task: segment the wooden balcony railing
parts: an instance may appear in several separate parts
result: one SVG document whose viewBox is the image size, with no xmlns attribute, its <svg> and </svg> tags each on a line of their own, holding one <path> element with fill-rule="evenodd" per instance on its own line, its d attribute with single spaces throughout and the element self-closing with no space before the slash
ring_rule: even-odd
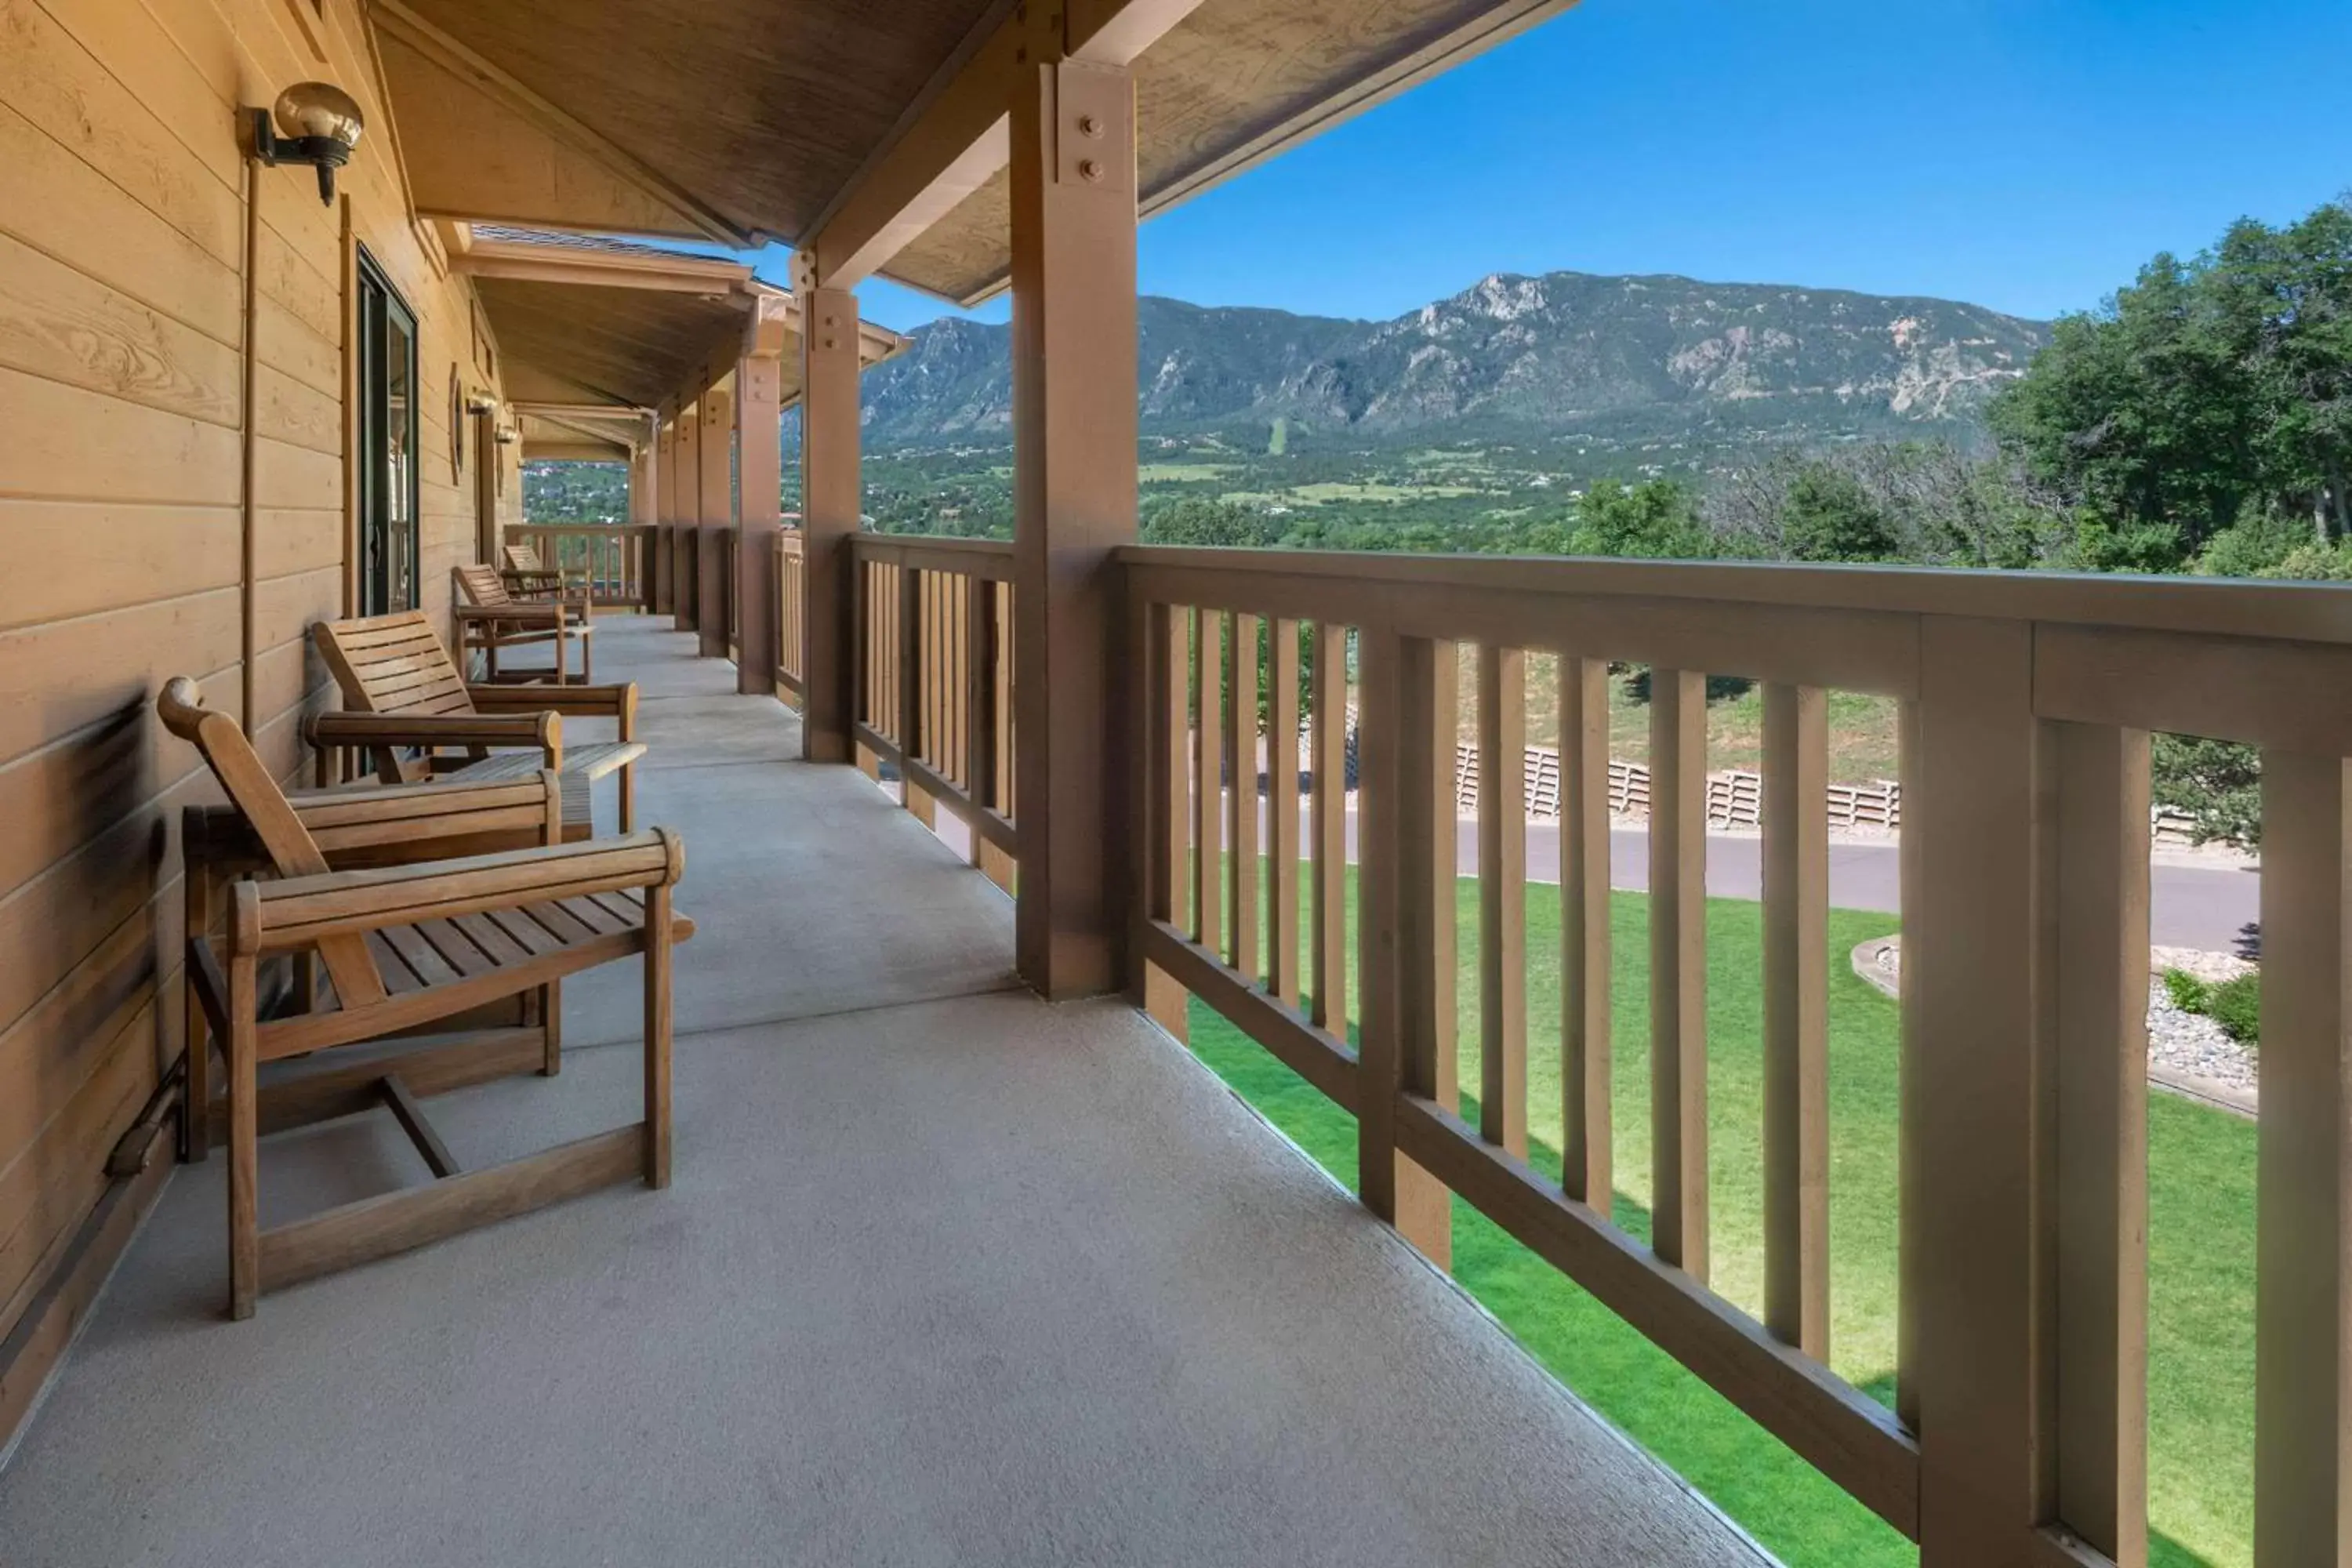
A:
<svg viewBox="0 0 2352 1568">
<path fill-rule="evenodd" d="M 1008 886 L 1017 850 L 1013 827 L 1012 659 L 1012 545 L 996 542 L 860 534 L 851 539 L 854 617 L 851 634 L 856 665 L 853 738 L 868 754 L 895 765 L 907 784 L 908 807 L 928 817 L 934 805 L 946 805 L 971 829 L 975 862 Z"/>
<path fill-rule="evenodd" d="M 2334 1542 L 2352 1428 L 2346 1401 L 2352 1110 L 2347 1080 L 2352 615 L 2339 588 L 1991 574 L 1369 556 L 1130 547 L 1120 551 L 1131 635 L 1127 698 L 1143 716 L 1133 951 L 1263 1045 L 1358 1121 L 1362 1200 L 1443 1258 L 1451 1191 L 1562 1270 L 1941 1563 L 2145 1563 L 2149 731 L 2218 736 L 2262 747 L 2264 784 L 2257 1531 L 2269 1542 Z M 1880 694 L 1901 703 L 1904 924 L 1899 1194 L 1898 1365 L 1891 1410 L 1828 1371 L 1825 700 L 1829 689 Z M 1760 1320 L 1711 1292 L 1705 885 L 1706 672 L 1763 682 L 1764 1275 Z M 1564 1176 L 1556 1183 L 1528 1162 L 1525 816 L 1517 770 L 1500 769 L 1478 832 L 1478 973 L 1454 974 L 1456 665 L 1462 645 L 1478 649 L 1477 729 L 1486 755 L 1523 751 L 1527 650 L 1559 655 L 1562 764 L 1560 921 Z M 1645 1246 L 1612 1223 L 1607 661 L 1652 667 L 1649 916 L 1652 1239 Z M 877 658 L 904 638 L 906 668 L 929 655 L 928 589 L 877 574 L 866 599 Z M 1355 953 L 1361 994 L 1349 1008 L 1343 753 L 1349 682 L 1358 689 L 1361 781 Z M 1456 1114 L 1456 983 L 1478 987 L 1477 1124 Z M 1265 779 L 1272 844 L 1258 844 L 1260 628 L 1270 628 Z M 884 683 L 876 712 L 916 722 L 934 688 Z M 1314 772 L 1302 867 L 1296 773 L 1303 722 Z"/>
<path fill-rule="evenodd" d="M 551 568 L 585 574 L 593 605 L 650 611 L 652 605 L 652 552 L 657 531 L 653 525 L 514 525 L 503 530 L 505 542 L 535 545 L 541 562 Z"/>
<path fill-rule="evenodd" d="M 777 608 L 777 643 L 774 674 L 779 695 L 795 708 L 805 702 L 805 621 L 803 610 L 804 588 L 803 538 L 797 530 L 784 529 L 776 533 L 772 562 L 774 599 Z"/>
</svg>

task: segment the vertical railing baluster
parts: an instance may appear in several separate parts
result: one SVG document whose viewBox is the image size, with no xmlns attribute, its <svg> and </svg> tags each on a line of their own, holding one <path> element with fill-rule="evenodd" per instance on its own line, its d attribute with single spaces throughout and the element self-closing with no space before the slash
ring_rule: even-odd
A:
<svg viewBox="0 0 2352 1568">
<path fill-rule="evenodd" d="M 1563 654 L 1559 669 L 1560 809 L 1559 827 L 1563 975 L 1561 1002 L 1564 1193 L 1606 1216 L 1612 1212 L 1613 1194 L 1611 1033 L 1611 817 L 1609 797 L 1609 711 L 1606 662 Z"/>
<path fill-rule="evenodd" d="M 971 580 L 970 614 L 966 627 L 967 690 L 964 721 L 964 766 L 968 789 L 977 806 L 1002 812 L 1003 805 L 995 795 L 995 773 L 992 748 L 993 731 L 990 708 L 993 694 L 992 624 L 994 584 L 985 578 L 975 577 Z"/>
<path fill-rule="evenodd" d="M 908 562 L 899 565 L 898 672 L 899 679 L 898 742 L 901 756 L 902 801 L 908 810 L 929 823 L 928 795 L 912 781 L 912 764 L 923 756 L 926 688 L 922 665 L 928 652 L 925 632 L 925 574 Z"/>
<path fill-rule="evenodd" d="M 2147 1020 L 2149 973 L 2149 738 L 2145 731 L 2053 722 L 2042 732 L 2057 799 L 2044 884 L 2057 900 L 2043 959 L 2055 995 L 2056 1213 L 2057 1515 L 2067 1529 L 2124 1568 L 2145 1568 L 2147 1559 Z"/>
<path fill-rule="evenodd" d="M 1312 679 L 1312 817 L 1314 885 L 1311 973 L 1311 1018 L 1316 1025 L 1344 1039 L 1348 1034 L 1347 984 L 1347 757 L 1348 627 L 1324 621 L 1315 626 Z"/>
<path fill-rule="evenodd" d="M 1398 778 L 1391 841 L 1377 846 L 1397 864 L 1394 973 L 1399 1084 L 1402 1090 L 1454 1111 L 1459 1103 L 1456 929 L 1457 804 L 1454 765 L 1459 703 L 1457 644 L 1408 637 L 1397 639 L 1394 662 Z M 1398 1158 L 1399 1227 L 1441 1268 L 1451 1264 L 1451 1195 L 1442 1184 L 1409 1160 Z"/>
<path fill-rule="evenodd" d="M 1657 1255 L 1703 1282 L 1708 1278 L 1708 1225 L 1705 902 L 1706 719 L 1705 675 L 1696 672 L 1654 668 L 1651 670 L 1650 973 L 1654 1213 L 1653 1247 Z"/>
<path fill-rule="evenodd" d="M 1478 724 L 1479 787 L 1477 804 L 1480 910 L 1481 1137 L 1523 1159 L 1528 1152 L 1528 1074 L 1526 1025 L 1526 884 L 1527 857 L 1525 656 L 1523 650 L 1487 645 L 1479 650 Z"/>
<path fill-rule="evenodd" d="M 1226 793 L 1227 841 L 1226 879 L 1230 964 L 1254 984 L 1258 979 L 1259 903 L 1257 715 L 1259 690 L 1259 616 L 1237 614 L 1232 616 L 1227 668 L 1225 755 L 1232 778 Z"/>
<path fill-rule="evenodd" d="M 1192 939 L 1213 953 L 1223 945 L 1220 912 L 1223 904 L 1221 868 L 1222 837 L 1223 637 L 1226 617 L 1223 612 L 1202 606 L 1195 611 L 1195 661 L 1193 727 L 1195 766 L 1192 884 Z"/>
<path fill-rule="evenodd" d="M 1428 774 L 1425 789 L 1433 820 L 1417 842 L 1424 863 L 1413 872 L 1428 887 L 1426 943 L 1431 955 L 1428 1008 L 1436 1077 L 1436 1097 L 1449 1110 L 1459 1108 L 1459 956 L 1458 882 L 1460 867 L 1458 752 L 1461 707 L 1459 644 L 1441 638 L 1420 645 L 1427 649 L 1425 679 L 1416 664 L 1412 693 L 1419 721 L 1427 730 L 1419 742 Z M 1409 662 L 1419 658 L 1409 650 Z"/>
<path fill-rule="evenodd" d="M 1762 768 L 1763 1016 L 1763 1174 L 1766 1325 L 1777 1337 L 1825 1362 L 1829 1342 L 1826 939 L 1828 866 L 1826 697 L 1820 689 L 1773 683 L 1764 687 Z"/>
<path fill-rule="evenodd" d="M 2347 910 L 2347 855 L 2352 852 L 2352 768 L 2341 758 L 2264 749 L 2261 755 L 2263 835 L 2260 1098 L 2257 1208 L 2255 1560 L 2263 1564 L 2342 1563 L 2352 1531 L 2346 1491 L 2352 1463 L 2352 1396 L 2347 1396 L 2352 1316 L 2352 1098 L 2347 1098 L 2347 948 L 2352 946 L 2352 910 Z"/>
<path fill-rule="evenodd" d="M 1270 993 L 1295 1008 L 1300 1002 L 1302 947 L 1299 887 L 1299 707 L 1300 689 L 1299 626 L 1296 620 L 1275 619 L 1269 628 L 1271 685 L 1267 734 L 1267 804 L 1270 885 L 1267 932 L 1267 984 Z"/>
</svg>

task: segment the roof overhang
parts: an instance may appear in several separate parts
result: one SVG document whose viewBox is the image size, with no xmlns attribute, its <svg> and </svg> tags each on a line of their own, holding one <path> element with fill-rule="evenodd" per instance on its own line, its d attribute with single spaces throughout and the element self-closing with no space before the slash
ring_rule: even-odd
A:
<svg viewBox="0 0 2352 1568">
<path fill-rule="evenodd" d="M 737 247 L 780 239 L 814 255 L 817 281 L 844 286 L 877 274 L 948 299 L 972 303 L 1003 287 L 1010 263 L 1007 108 L 1021 73 L 1055 58 L 1131 67 L 1136 80 L 1139 207 L 1149 216 L 1563 10 L 1575 0 L 1066 0 L 1057 5 L 1002 0 L 801 0 L 789 7 L 727 0 L 681 9 L 662 0 L 573 0 L 556 13 L 496 0 L 367 0 L 419 214 L 451 219 L 495 219 L 583 231 L 701 238 Z"/>
<path fill-rule="evenodd" d="M 651 413 L 691 400 L 749 355 L 776 358 L 784 405 L 798 401 L 800 307 L 791 292 L 762 281 L 740 263 L 607 239 L 446 223 L 442 234 L 454 272 L 470 279 L 502 360 L 502 384 L 521 418 L 525 454 L 611 460 L 625 458 L 646 436 Z M 902 351 L 908 340 L 874 323 L 861 323 L 861 358 L 869 365 Z"/>
</svg>

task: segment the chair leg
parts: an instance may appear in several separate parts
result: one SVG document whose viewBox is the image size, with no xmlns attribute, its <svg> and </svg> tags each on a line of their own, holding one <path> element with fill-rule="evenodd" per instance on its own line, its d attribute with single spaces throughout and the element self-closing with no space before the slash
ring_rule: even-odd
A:
<svg viewBox="0 0 2352 1568">
<path fill-rule="evenodd" d="M 551 1078 L 560 1074 L 562 1064 L 562 1008 L 560 982 L 551 982 L 539 989 L 537 1004 L 543 1043 L 541 1076 Z"/>
<path fill-rule="evenodd" d="M 634 771 L 635 765 L 633 762 L 623 765 L 619 772 L 619 802 L 620 831 L 624 834 L 635 832 L 635 798 Z"/>
<path fill-rule="evenodd" d="M 646 942 L 644 961 L 644 1096 L 645 1182 L 658 1190 L 669 1185 L 671 1163 L 671 998 L 672 960 L 670 889 L 666 886 L 647 889 L 645 901 Z"/>
<path fill-rule="evenodd" d="M 183 1079 L 182 1153 L 187 1163 L 204 1163 L 209 1154 L 211 1086 L 209 1023 L 197 989 L 196 945 L 207 939 L 212 929 L 213 867 L 198 860 L 184 868 L 184 1026 L 186 1068 Z"/>
<path fill-rule="evenodd" d="M 209 1154 L 211 1079 L 210 1064 L 212 1047 L 207 1022 L 192 979 L 184 983 L 185 1018 L 184 1029 L 186 1069 L 182 1079 L 181 1154 L 184 1163 L 194 1163 L 205 1162 Z"/>
<path fill-rule="evenodd" d="M 257 1155 L 257 1035 L 256 962 L 251 954 L 232 956 L 229 970 L 229 1005 L 231 1037 L 227 1043 L 230 1162 L 228 1179 L 228 1212 L 231 1318 L 243 1321 L 253 1316 L 258 1293 Z"/>
</svg>

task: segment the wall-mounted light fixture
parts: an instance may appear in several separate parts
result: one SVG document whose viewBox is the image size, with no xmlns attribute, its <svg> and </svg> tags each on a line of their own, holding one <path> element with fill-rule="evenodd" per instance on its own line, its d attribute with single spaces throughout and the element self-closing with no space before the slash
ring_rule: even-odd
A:
<svg viewBox="0 0 2352 1568">
<path fill-rule="evenodd" d="M 467 399 L 466 406 L 467 412 L 476 415 L 481 415 L 494 412 L 498 406 L 496 400 L 488 395 L 478 393 Z"/>
<path fill-rule="evenodd" d="M 495 438 L 499 445 L 504 446 L 517 444 L 520 439 L 520 433 L 518 427 L 511 426 L 500 426 L 496 432 Z"/>
<path fill-rule="evenodd" d="M 280 93 L 272 110 L 247 109 L 253 132 L 253 155 L 265 165 L 308 164 L 315 166 L 322 203 L 332 205 L 334 170 L 345 163 L 365 128 L 360 106 L 345 92 L 331 84 L 312 81 L 297 84 Z"/>
</svg>

